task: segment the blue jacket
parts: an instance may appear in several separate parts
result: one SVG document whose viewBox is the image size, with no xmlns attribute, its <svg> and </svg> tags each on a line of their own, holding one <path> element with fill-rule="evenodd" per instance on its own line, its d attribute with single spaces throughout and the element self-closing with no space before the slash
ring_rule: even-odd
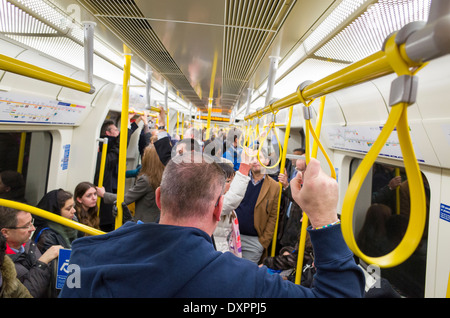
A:
<svg viewBox="0 0 450 318">
<path fill-rule="evenodd" d="M 362 272 L 353 260 L 353 255 L 344 242 L 339 225 L 323 229 L 309 231 L 313 245 L 317 245 L 315 252 L 315 264 L 317 271 L 315 278 L 315 287 L 311 289 L 284 280 L 278 275 L 270 275 L 265 266 L 261 268 L 247 260 L 239 258 L 228 252 L 224 253 L 214 250 L 211 239 L 207 233 L 195 228 L 164 225 L 154 223 L 138 224 L 128 222 L 118 229 L 107 234 L 80 238 L 73 242 L 70 263 L 80 266 L 81 288 L 69 288 L 66 284 L 60 293 L 60 297 L 161 297 L 165 298 L 178 297 L 188 298 L 201 297 L 207 298 L 224 297 L 254 298 L 273 297 L 363 297 L 365 280 Z"/>
</svg>

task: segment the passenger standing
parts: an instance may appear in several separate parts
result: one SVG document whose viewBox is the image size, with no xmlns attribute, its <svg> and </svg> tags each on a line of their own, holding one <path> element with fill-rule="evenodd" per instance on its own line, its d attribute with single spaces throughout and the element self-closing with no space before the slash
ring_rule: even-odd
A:
<svg viewBox="0 0 450 318">
<path fill-rule="evenodd" d="M 97 193 L 96 186 L 89 182 L 80 182 L 76 187 L 74 191 L 75 204 L 76 216 L 79 222 L 93 228 L 100 229 L 100 221 L 98 216 L 97 197 Z"/>
<path fill-rule="evenodd" d="M 119 150 L 120 142 L 120 132 L 113 120 L 105 120 L 101 128 L 100 134 L 100 138 L 107 138 L 108 140 L 107 152 L 104 171 L 103 185 L 107 192 L 117 193 L 118 171 Z M 104 231 L 110 231 L 114 229 L 114 225 L 115 223 L 113 213 L 113 207 L 110 203 L 109 205 L 101 201 L 100 208 L 100 228 Z M 100 142 L 94 179 L 94 183 L 98 184 L 98 180 L 100 172 L 100 168 L 102 153 L 102 142 Z M 134 121 L 127 133 L 127 144 L 132 133 L 139 127 Z M 129 115 L 134 117 L 134 114 Z"/>
<path fill-rule="evenodd" d="M 242 149 L 238 144 L 238 141 L 241 135 L 242 134 L 240 130 L 236 128 L 231 128 L 227 135 L 226 142 L 226 150 L 223 156 L 232 162 L 234 166 L 234 170 L 237 171 L 239 170 L 239 166 L 240 164 L 239 160 L 241 155 Z"/>
<path fill-rule="evenodd" d="M 51 270 L 48 264 L 57 257 L 62 246 L 56 245 L 49 248 L 45 253 L 41 254 L 35 243 L 30 240 L 30 237 L 35 228 L 33 224 L 33 219 L 30 213 L 2 206 L 0 206 L 0 230 L 7 241 L 6 253 L 14 262 L 18 278 L 29 291 L 32 296 L 36 298 L 42 298 L 48 296 L 52 275 Z"/>
<path fill-rule="evenodd" d="M 232 163 L 218 163 L 223 169 L 226 175 L 226 181 L 224 189 L 224 201 L 220 220 L 214 232 L 214 238 L 217 250 L 224 252 L 229 251 L 228 236 L 231 230 L 231 220 L 232 222 L 231 214 L 239 205 L 244 197 L 250 178 L 248 175 L 250 168 L 249 161 L 249 157 L 246 153 L 247 149 L 245 148 L 241 155 L 241 161 L 239 170 L 235 173 Z"/>
<path fill-rule="evenodd" d="M 36 229 L 32 237 L 42 254 L 54 245 L 60 245 L 65 248 L 70 249 L 73 240 L 77 238 L 78 231 L 77 230 L 49 220 L 36 216 L 34 224 Z M 37 205 L 36 207 L 71 220 L 75 219 L 75 212 L 73 195 L 70 193 L 62 189 L 57 189 L 49 192 L 43 197 Z"/>
<path fill-rule="evenodd" d="M 326 175 L 320 168 L 320 163 L 312 158 L 304 176 L 304 187 L 300 187 L 302 176 L 298 175 L 291 183 L 294 198 L 307 212 L 312 225 L 309 230 L 315 250 L 315 265 L 317 269 L 313 288 L 307 288 L 282 279 L 279 275 L 270 275 L 265 267 L 259 269 L 256 264 L 228 253 L 215 251 L 210 238 L 220 218 L 223 204 L 223 191 L 225 179 L 222 169 L 215 163 L 207 160 L 202 154 L 196 154 L 193 161 L 189 161 L 192 155 L 175 156 L 166 166 L 160 188 L 156 189 L 156 201 L 161 210 L 161 223 L 137 224 L 129 221 L 118 229 L 104 235 L 81 238 L 75 241 L 72 248 L 71 263 L 79 265 L 80 271 L 80 289 L 65 284 L 59 297 L 166 297 L 195 298 L 199 297 L 246 298 L 305 297 L 363 297 L 365 281 L 363 272 L 356 264 L 342 236 L 341 228 L 337 221 L 338 186 L 335 180 Z"/>
<path fill-rule="evenodd" d="M 276 224 L 279 192 L 279 186 L 277 182 L 265 174 L 265 169 L 261 163 L 267 166 L 270 161 L 267 154 L 264 149 L 261 149 L 259 158 L 262 162 L 260 163 L 257 156 L 252 157 L 250 164 L 251 168 L 249 173 L 251 180 L 248 184 L 244 197 L 240 204 L 236 209 L 236 214 L 239 221 L 239 228 L 241 236 L 242 250 L 242 256 L 256 263 L 260 262 L 267 254 L 268 248 L 272 241 Z"/>
<path fill-rule="evenodd" d="M 300 234 L 302 223 L 303 212 L 301 207 L 296 203 L 292 197 L 289 181 L 295 178 L 296 174 L 300 172 L 303 173 L 306 168 L 306 161 L 302 159 L 296 159 L 291 162 L 295 164 L 291 170 L 289 180 L 286 174 L 280 174 L 278 178 L 283 188 L 282 194 L 288 199 L 287 209 L 282 218 L 280 224 L 282 224 L 279 235 L 281 246 L 289 246 L 294 247 L 299 241 Z M 307 246 L 305 250 L 306 255 L 309 255 L 313 248 L 311 247 L 307 238 Z"/>
<path fill-rule="evenodd" d="M 160 211 L 155 202 L 155 190 L 159 187 L 164 169 L 164 166 L 160 160 L 154 146 L 150 143 L 145 149 L 140 172 L 135 184 L 128 190 L 124 197 L 124 201 L 126 205 L 135 202 L 135 213 L 134 218 L 143 222 L 154 222 L 159 221 Z M 105 188 L 97 188 L 97 194 L 104 199 L 105 203 L 112 204 L 117 200 L 117 195 L 113 193 L 105 192 Z"/>
</svg>

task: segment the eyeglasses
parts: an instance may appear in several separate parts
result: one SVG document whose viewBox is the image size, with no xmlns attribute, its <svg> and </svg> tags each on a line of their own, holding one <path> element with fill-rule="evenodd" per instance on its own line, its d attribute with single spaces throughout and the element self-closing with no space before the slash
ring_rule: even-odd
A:
<svg viewBox="0 0 450 318">
<path fill-rule="evenodd" d="M 222 193 L 218 198 L 217 202 L 215 203 L 215 207 L 217 207 L 219 203 L 220 199 L 222 195 Z"/>
<path fill-rule="evenodd" d="M 28 225 L 17 227 L 5 227 L 8 229 L 29 229 L 33 227 L 34 225 L 34 218 L 32 218 Z"/>
</svg>

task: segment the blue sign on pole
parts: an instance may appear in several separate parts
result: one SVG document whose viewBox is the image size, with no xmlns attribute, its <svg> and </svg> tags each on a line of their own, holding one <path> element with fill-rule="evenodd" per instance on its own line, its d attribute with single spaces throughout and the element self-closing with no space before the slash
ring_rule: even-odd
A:
<svg viewBox="0 0 450 318">
<path fill-rule="evenodd" d="M 71 253 L 71 249 L 60 249 L 59 252 L 58 265 L 56 281 L 56 287 L 57 289 L 61 289 L 64 285 L 69 272 L 67 268 L 69 266 L 69 262 Z"/>
</svg>

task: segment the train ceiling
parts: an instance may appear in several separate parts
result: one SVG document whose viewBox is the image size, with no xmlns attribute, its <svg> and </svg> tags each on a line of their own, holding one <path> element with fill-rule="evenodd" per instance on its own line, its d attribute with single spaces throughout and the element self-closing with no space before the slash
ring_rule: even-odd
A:
<svg viewBox="0 0 450 318">
<path fill-rule="evenodd" d="M 57 58 L 83 68 L 83 35 L 81 27 L 81 21 L 93 21 L 97 23 L 95 49 L 97 58 L 94 71 L 104 63 L 108 63 L 120 70 L 122 66 L 121 56 L 123 42 L 132 50 L 134 63 L 133 76 L 145 81 L 145 69 L 150 65 L 154 77 L 161 82 L 165 80 L 174 92 L 203 113 L 211 102 L 213 109 L 227 116 L 245 108 L 249 88 L 253 90 L 252 105 L 258 105 L 257 99 L 265 96 L 271 55 L 280 61 L 276 82 L 293 82 L 296 86 L 303 81 L 323 74 L 322 67 L 334 71 L 379 50 L 386 36 L 410 21 L 426 20 L 431 0 L 196 0 L 0 0 L 0 34 Z"/>
</svg>

